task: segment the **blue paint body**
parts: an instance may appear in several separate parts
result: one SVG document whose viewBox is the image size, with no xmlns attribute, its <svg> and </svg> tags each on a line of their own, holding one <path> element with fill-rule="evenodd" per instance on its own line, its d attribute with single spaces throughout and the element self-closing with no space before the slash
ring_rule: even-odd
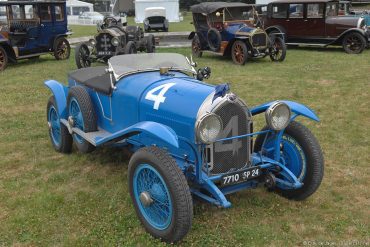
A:
<svg viewBox="0 0 370 247">
<path fill-rule="evenodd" d="M 249 188 L 254 188 L 260 183 L 257 179 L 222 188 L 217 185 L 225 174 L 209 175 L 203 171 L 205 145 L 198 142 L 196 138 L 195 128 L 196 122 L 199 117 L 199 111 L 209 97 L 212 101 L 215 90 L 215 86 L 201 82 L 181 72 L 172 72 L 167 75 L 162 75 L 157 71 L 128 75 L 117 81 L 113 92 L 109 95 L 94 90 L 78 83 L 70 77 L 68 87 L 52 80 L 46 81 L 45 85 L 51 90 L 55 98 L 59 115 L 63 120 L 68 118 L 67 96 L 70 87 L 78 85 L 85 87 L 91 98 L 97 117 L 97 122 L 99 129 L 105 131 L 105 136 L 95 138 L 92 144 L 99 146 L 107 144 L 131 145 L 133 151 L 137 150 L 142 147 L 155 145 L 168 151 L 183 171 L 186 178 L 192 182 L 191 193 L 213 204 L 223 207 L 230 207 L 231 203 L 226 199 L 225 195 Z M 255 153 L 251 153 L 251 166 L 258 166 L 268 170 L 279 167 L 281 171 L 278 183 L 280 187 L 293 189 L 301 187 L 302 183 L 298 175 L 302 169 L 298 162 L 285 165 L 280 156 L 279 146 L 283 138 L 283 130 L 277 133 L 269 130 L 262 132 L 255 132 L 242 136 L 234 136 L 229 139 L 238 139 L 265 133 L 271 134 L 269 142 L 274 152 L 265 156 Z M 300 115 L 319 122 L 319 119 L 313 111 L 304 105 L 290 101 L 284 101 L 291 109 L 294 114 L 292 120 Z M 157 87 L 169 83 L 173 84 L 165 94 L 165 99 L 155 110 L 155 103 L 151 100 L 146 98 L 150 91 Z M 254 115 L 264 112 L 274 102 L 269 102 L 248 110 Z M 293 146 L 287 155 L 293 158 L 295 150 Z M 209 194 L 202 193 L 205 189 Z"/>
<path fill-rule="evenodd" d="M 12 39 L 11 31 L 3 31 L 3 33 L 7 33 L 6 37 L 0 34 L 0 45 L 7 46 L 12 49 L 12 47 L 17 47 L 18 51 L 18 55 L 14 52 L 7 55 L 15 59 L 22 58 L 22 56 L 35 54 L 49 52 L 53 51 L 54 41 L 60 37 L 65 37 L 69 35 L 67 19 L 66 2 L 60 1 L 57 2 L 39 1 L 25 2 L 20 3 L 18 2 L 0 2 L 0 6 L 6 6 L 8 10 L 13 6 L 11 5 L 17 6 L 32 5 L 37 11 L 37 16 L 41 16 L 40 10 L 40 6 L 47 6 L 50 8 L 51 20 L 46 20 L 41 18 L 37 24 L 25 28 L 18 32 L 24 33 L 24 44 L 17 46 Z M 56 6 L 61 6 L 62 8 L 64 19 L 59 21 L 56 15 Z M 28 17 L 27 21 L 33 21 L 36 19 L 30 19 Z"/>
</svg>

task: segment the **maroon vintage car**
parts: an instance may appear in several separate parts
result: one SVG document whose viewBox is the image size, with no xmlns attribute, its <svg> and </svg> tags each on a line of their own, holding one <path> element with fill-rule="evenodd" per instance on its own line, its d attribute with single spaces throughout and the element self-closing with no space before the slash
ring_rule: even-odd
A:
<svg viewBox="0 0 370 247">
<path fill-rule="evenodd" d="M 264 16 L 264 26 L 267 32 L 272 32 L 285 33 L 285 39 L 287 44 L 294 45 L 298 45 L 302 44 L 319 46 L 338 45 L 342 45 L 344 50 L 348 53 L 361 53 L 367 47 L 370 40 L 370 33 L 363 17 L 359 16 L 338 16 L 339 2 L 334 0 L 276 0 L 267 5 L 267 11 Z"/>
</svg>

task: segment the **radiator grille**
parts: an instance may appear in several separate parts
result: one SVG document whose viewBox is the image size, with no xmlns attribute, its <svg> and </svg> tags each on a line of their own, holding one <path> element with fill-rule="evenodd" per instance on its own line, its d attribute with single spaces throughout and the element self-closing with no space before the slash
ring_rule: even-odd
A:
<svg viewBox="0 0 370 247">
<path fill-rule="evenodd" d="M 250 154 L 250 138 L 241 138 L 212 144 L 212 168 L 210 171 L 211 174 L 216 174 L 230 172 L 245 167 L 249 160 Z M 249 122 L 244 108 L 238 103 L 227 102 L 215 111 L 214 113 L 220 116 L 222 120 L 224 128 L 219 138 L 224 138 L 247 134 L 249 131 Z"/>
<path fill-rule="evenodd" d="M 267 38 L 265 33 L 257 33 L 252 36 L 252 43 L 254 47 L 262 47 L 266 46 Z"/>
<path fill-rule="evenodd" d="M 113 37 L 110 34 L 106 33 L 102 33 L 98 35 L 96 39 L 97 44 L 96 45 L 98 54 L 100 53 L 106 55 L 113 54 L 111 53 L 115 52 L 115 48 L 112 44 L 111 41 Z"/>
</svg>

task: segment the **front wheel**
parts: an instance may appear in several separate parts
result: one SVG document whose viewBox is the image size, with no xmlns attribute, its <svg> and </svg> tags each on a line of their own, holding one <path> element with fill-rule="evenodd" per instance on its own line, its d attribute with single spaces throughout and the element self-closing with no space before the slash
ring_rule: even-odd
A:
<svg viewBox="0 0 370 247">
<path fill-rule="evenodd" d="M 159 238 L 168 243 L 174 243 L 179 241 L 190 231 L 193 215 L 193 208 L 191 194 L 185 177 L 173 158 L 164 150 L 157 147 L 146 147 L 137 151 L 132 157 L 129 163 L 129 188 L 131 197 L 137 214 L 146 231 L 156 238 Z"/>
<path fill-rule="evenodd" d="M 87 45 L 83 43 L 80 43 L 75 49 L 75 61 L 78 69 L 83 68 L 89 67 L 91 66 L 90 53 L 89 49 Z"/>
<path fill-rule="evenodd" d="M 55 58 L 58 60 L 64 60 L 69 58 L 70 54 L 70 45 L 67 39 L 63 37 L 60 37 L 55 40 L 53 49 Z"/>
<path fill-rule="evenodd" d="M 286 45 L 284 41 L 281 37 L 275 37 L 271 48 L 269 48 L 270 59 L 273 61 L 278 62 L 284 61 L 286 56 L 286 49 L 287 51 Z"/>
<path fill-rule="evenodd" d="M 232 47 L 232 58 L 234 62 L 235 63 L 239 65 L 243 65 L 246 63 L 248 54 L 247 50 L 247 46 L 246 43 L 240 40 L 236 40 L 238 41 L 235 41 Z"/>
<path fill-rule="evenodd" d="M 366 45 L 366 40 L 362 34 L 355 32 L 353 32 L 346 35 L 343 40 L 342 46 L 346 53 L 353 54 L 358 54 L 362 52 L 365 49 Z"/>
<path fill-rule="evenodd" d="M 288 199 L 303 200 L 310 196 L 317 190 L 321 183 L 324 172 L 324 160 L 321 148 L 315 136 L 304 126 L 298 122 L 292 121 L 284 131 L 280 147 L 281 158 L 280 162 L 283 164 L 297 177 L 300 182 L 303 182 L 303 186 L 298 189 L 285 189 L 277 186 L 276 191 Z M 259 153 L 262 149 L 262 154 L 270 158 L 273 158 L 274 150 L 273 138 L 270 138 L 271 134 L 265 141 L 265 135 L 259 135 L 256 139 L 254 151 Z M 269 128 L 265 127 L 262 129 L 265 130 Z"/>
<path fill-rule="evenodd" d="M 130 41 L 126 44 L 126 45 L 124 50 L 125 54 L 135 54 L 137 53 L 137 49 L 135 43 L 136 42 Z"/>
</svg>

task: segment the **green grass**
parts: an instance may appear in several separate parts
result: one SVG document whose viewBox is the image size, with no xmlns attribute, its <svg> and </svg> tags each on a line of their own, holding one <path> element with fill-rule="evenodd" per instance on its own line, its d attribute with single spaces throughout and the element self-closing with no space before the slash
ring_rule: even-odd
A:
<svg viewBox="0 0 370 247">
<path fill-rule="evenodd" d="M 169 32 L 176 32 L 189 31 L 189 32 L 194 30 L 194 25 L 190 24 L 192 21 L 192 17 L 191 13 L 184 12 L 183 15 L 184 20 L 180 22 L 174 23 L 170 23 L 169 26 Z M 73 38 L 78 37 L 92 36 L 96 35 L 97 31 L 97 29 L 96 25 L 89 26 L 85 25 L 69 25 L 72 30 L 73 34 L 69 37 Z M 134 17 L 127 17 L 128 25 L 138 25 L 143 28 L 144 28 L 143 24 L 136 24 L 134 20 Z"/>
<path fill-rule="evenodd" d="M 318 138 L 324 152 L 326 164 L 324 180 L 320 188 L 312 197 L 302 202 L 289 201 L 273 193 L 268 193 L 262 188 L 240 192 L 228 197 L 234 206 L 230 209 L 219 209 L 207 204 L 195 204 L 192 230 L 180 245 L 188 246 L 301 246 L 307 243 L 326 241 L 339 245 L 343 241 L 356 240 L 369 244 L 370 220 L 370 165 L 369 153 L 370 139 L 370 49 L 359 55 L 349 55 L 338 49 L 290 49 L 284 63 L 272 63 L 268 58 L 256 60 L 242 67 L 234 65 L 229 59 L 208 55 L 198 60 L 200 66 L 211 66 L 213 73 L 209 83 L 231 82 L 232 90 L 245 100 L 249 106 L 276 99 L 295 100 L 314 108 L 321 119 L 320 123 L 299 119 L 310 128 Z M 50 56 L 42 56 L 39 61 L 22 61 L 18 64 L 9 66 L 5 72 L 0 73 L 0 223 L 0 246 L 20 245 L 35 246 L 61 245 L 68 246 L 161 246 L 165 245 L 144 232 L 136 216 L 129 196 L 127 182 L 127 158 L 121 150 L 104 148 L 89 154 L 80 154 L 75 151 L 68 156 L 54 152 L 48 136 L 45 109 L 50 92 L 43 86 L 43 80 L 54 79 L 65 82 L 67 72 L 76 68 L 73 59 L 66 61 L 56 61 Z M 264 123 L 263 117 L 256 117 L 256 128 L 260 128 Z M 191 49 L 169 50 L 189 55 Z"/>
</svg>

